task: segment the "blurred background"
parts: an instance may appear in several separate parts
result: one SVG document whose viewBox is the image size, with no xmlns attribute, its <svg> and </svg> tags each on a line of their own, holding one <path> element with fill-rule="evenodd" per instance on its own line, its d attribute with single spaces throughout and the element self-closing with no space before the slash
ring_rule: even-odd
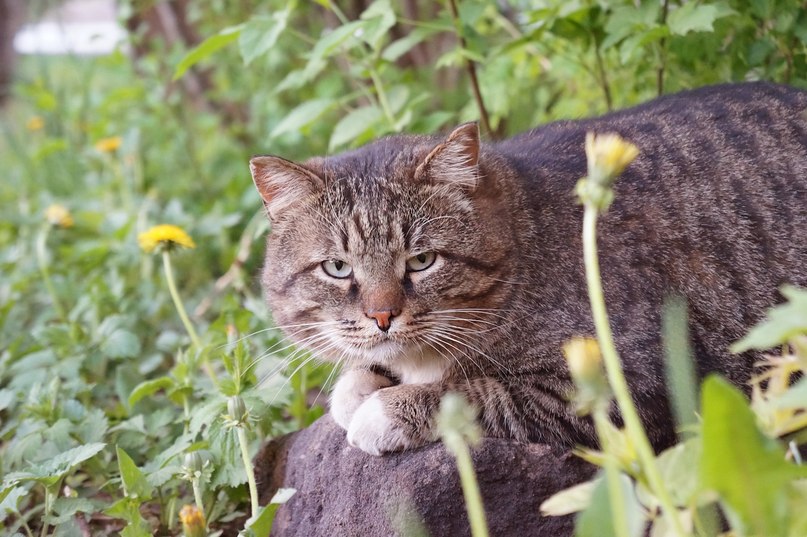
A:
<svg viewBox="0 0 807 537">
<path fill-rule="evenodd" d="M 208 521 L 223 532 L 246 512 L 245 476 L 235 444 L 218 426 L 228 396 L 244 395 L 256 416 L 252 450 L 265 438 L 304 426 L 324 412 L 322 390 L 333 374 L 290 346 L 272 326 L 257 280 L 266 225 L 246 164 L 251 155 L 270 153 L 296 159 L 337 152 L 394 132 L 432 132 L 477 119 L 487 139 L 500 138 L 551 120 L 599 114 L 679 90 L 721 82 L 765 79 L 807 88 L 807 12 L 801 0 L 448 0 L 442 3 L 423 0 L 170 0 L 0 0 L 0 466 L 3 474 L 38 468 L 55 481 L 3 482 L 0 509 L 7 517 L 2 527 L 12 533 L 51 524 L 59 533 L 83 535 L 128 529 L 132 534 L 178 533 L 177 510 L 192 495 L 182 475 L 181 455 L 203 449 L 210 463 L 205 492 Z M 160 257 L 142 251 L 136 238 L 156 224 L 174 224 L 189 234 L 197 247 L 170 253 L 178 289 L 198 336 L 196 342 L 179 318 Z M 125 450 L 148 478 L 149 492 L 134 503 L 121 485 L 120 460 L 112 446 Z M 86 461 L 46 471 L 36 464 L 78 447 L 99 444 L 106 447 Z M 42 505 L 48 497 L 76 501 Z M 121 500 L 134 509 L 112 508 Z"/>
</svg>

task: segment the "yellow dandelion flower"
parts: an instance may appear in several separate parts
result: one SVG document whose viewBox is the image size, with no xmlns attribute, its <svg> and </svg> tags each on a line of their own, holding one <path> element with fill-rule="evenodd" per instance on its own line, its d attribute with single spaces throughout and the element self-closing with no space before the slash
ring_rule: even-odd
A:
<svg viewBox="0 0 807 537">
<path fill-rule="evenodd" d="M 159 248 L 171 249 L 176 246 L 188 248 L 194 248 L 195 244 L 189 235 L 181 228 L 174 225 L 164 224 L 155 226 L 144 232 L 138 234 L 138 243 L 143 251 L 150 253 Z"/>
<path fill-rule="evenodd" d="M 53 226 L 63 228 L 69 228 L 74 225 L 74 221 L 68 209 L 62 205 L 58 204 L 52 204 L 45 209 L 44 214 L 46 221 Z"/>
<path fill-rule="evenodd" d="M 204 516 L 200 509 L 194 505 L 185 505 L 180 511 L 179 516 L 183 529 L 183 533 L 185 537 L 202 537 L 206 535 L 206 524 Z"/>
<path fill-rule="evenodd" d="M 112 137 L 104 138 L 97 141 L 94 146 L 97 151 L 109 153 L 113 152 L 119 148 L 122 142 L 122 138 L 119 136 L 114 136 Z"/>
<path fill-rule="evenodd" d="M 45 124 L 43 118 L 40 116 L 32 116 L 26 123 L 26 128 L 30 131 L 38 131 L 43 129 Z"/>
<path fill-rule="evenodd" d="M 633 144 L 625 140 L 615 133 L 599 135 L 589 132 L 586 137 L 585 148 L 588 161 L 589 177 L 596 181 L 600 179 L 606 181 L 619 175 L 636 157 L 639 153 L 639 149 Z"/>
</svg>

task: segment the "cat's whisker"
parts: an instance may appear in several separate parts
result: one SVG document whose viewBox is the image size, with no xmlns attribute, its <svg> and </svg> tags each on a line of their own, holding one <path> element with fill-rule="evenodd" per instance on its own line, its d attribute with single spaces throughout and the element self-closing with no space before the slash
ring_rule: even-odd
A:
<svg viewBox="0 0 807 537">
<path fill-rule="evenodd" d="M 460 355 L 468 359 L 480 372 L 484 372 L 484 370 L 476 360 L 472 357 L 470 353 L 463 349 L 462 346 L 456 346 L 461 343 L 461 342 L 455 338 L 449 336 L 438 328 L 438 329 L 431 332 L 432 336 L 436 338 L 444 345 L 450 347 L 460 353 Z M 457 363 L 461 363 L 458 359 Z"/>
<path fill-rule="evenodd" d="M 275 330 L 281 331 L 290 329 L 291 328 L 309 327 L 323 326 L 342 323 L 340 321 L 319 321 L 315 322 L 286 325 L 278 325 L 265 328 L 243 335 L 237 339 L 218 345 L 214 350 L 219 350 L 228 346 L 233 345 L 259 334 Z"/>
<path fill-rule="evenodd" d="M 304 367 L 313 360 L 317 359 L 317 355 L 320 355 L 330 351 L 330 350 L 339 346 L 338 342 L 332 340 L 323 347 L 315 349 L 313 349 L 309 356 L 305 358 L 299 366 L 295 368 L 293 372 L 287 376 L 285 381 L 277 391 L 272 400 L 273 403 L 277 397 L 285 388 L 294 376 Z"/>
<path fill-rule="evenodd" d="M 500 370 L 511 375 L 515 375 L 511 369 L 494 358 L 490 356 L 477 346 L 470 343 L 467 336 L 472 336 L 481 332 L 484 332 L 448 324 L 442 324 L 436 323 L 429 327 L 434 331 L 431 333 L 437 333 L 444 338 L 479 355 Z M 484 371 L 478 363 L 471 357 L 471 352 L 464 353 L 474 364 L 480 371 Z"/>
<path fill-rule="evenodd" d="M 307 350 L 305 347 L 312 347 L 321 341 L 330 338 L 330 333 L 317 333 L 298 342 L 292 342 L 277 351 L 270 353 L 264 353 L 251 362 L 248 368 L 252 367 L 260 361 L 271 355 L 281 353 L 290 348 L 297 347 L 291 356 L 285 359 L 268 374 L 268 377 L 273 376 L 286 367 L 291 360 L 298 354 Z"/>
<path fill-rule="evenodd" d="M 457 364 L 466 380 L 466 384 L 470 384 L 470 380 L 462 363 L 454 354 L 451 350 L 446 347 L 441 341 L 430 334 L 423 334 L 423 341 L 439 355 L 451 363 L 452 359 Z"/>
</svg>

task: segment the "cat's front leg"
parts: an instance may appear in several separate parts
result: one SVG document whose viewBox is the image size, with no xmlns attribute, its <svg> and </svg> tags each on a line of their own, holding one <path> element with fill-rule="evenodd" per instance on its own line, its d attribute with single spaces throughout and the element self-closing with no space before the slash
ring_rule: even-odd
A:
<svg viewBox="0 0 807 537">
<path fill-rule="evenodd" d="M 365 400 L 354 413 L 347 430 L 347 440 L 353 446 L 373 455 L 415 448 L 437 440 L 438 436 L 436 430 L 434 420 L 437 408 L 444 388 L 437 384 L 395 385 L 376 391 Z"/>
<path fill-rule="evenodd" d="M 392 382 L 389 378 L 366 369 L 350 369 L 343 372 L 331 393 L 330 406 L 330 412 L 333 418 L 343 429 L 347 430 L 356 410 L 377 390 L 391 386 Z"/>
</svg>

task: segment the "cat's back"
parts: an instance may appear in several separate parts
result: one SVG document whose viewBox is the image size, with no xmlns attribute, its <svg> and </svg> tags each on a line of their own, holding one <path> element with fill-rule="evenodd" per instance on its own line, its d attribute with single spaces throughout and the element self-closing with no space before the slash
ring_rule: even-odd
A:
<svg viewBox="0 0 807 537">
<path fill-rule="evenodd" d="M 634 107 L 589 119 L 558 121 L 536 128 L 499 143 L 495 147 L 527 178 L 540 178 L 542 182 L 568 181 L 566 174 L 571 174 L 575 181 L 585 169 L 583 142 L 586 132 L 616 132 L 641 148 L 640 161 L 663 162 L 691 168 L 700 164 L 707 156 L 736 162 L 735 155 L 746 159 L 805 158 L 807 142 L 807 92 L 783 85 L 765 82 L 710 86 L 665 96 Z M 645 180 L 643 176 L 633 176 L 627 172 L 625 180 Z M 548 176 L 536 176 L 536 172 L 546 171 Z"/>
<path fill-rule="evenodd" d="M 639 106 L 592 119 L 551 123 L 500 143 L 495 147 L 517 170 L 540 233 L 536 251 L 550 246 L 554 256 L 536 264 L 536 281 L 567 281 L 583 272 L 579 258 L 582 211 L 571 195 L 576 181 L 586 173 L 584 142 L 586 132 L 615 132 L 638 146 L 640 154 L 615 184 L 616 200 L 599 225 L 601 257 L 606 288 L 618 324 L 644 323 L 648 317 L 657 317 L 663 298 L 670 294 L 684 295 L 689 303 L 694 343 L 699 353 L 719 360 L 728 359 L 727 347 L 763 316 L 765 310 L 778 301 L 777 289 L 782 283 L 807 284 L 807 92 L 766 82 L 709 87 L 664 97 Z M 700 363 L 708 369 L 728 370 L 728 365 Z M 655 321 L 644 328 L 646 333 L 658 333 Z M 638 314 L 637 305 L 647 304 L 646 313 Z M 737 381 L 744 381 L 745 374 L 738 373 Z"/>
</svg>

